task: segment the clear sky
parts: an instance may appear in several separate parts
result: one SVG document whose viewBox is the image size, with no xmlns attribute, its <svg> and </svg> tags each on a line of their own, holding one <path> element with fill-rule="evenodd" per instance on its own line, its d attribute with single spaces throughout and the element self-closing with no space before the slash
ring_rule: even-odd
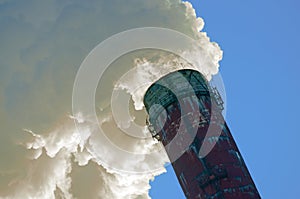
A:
<svg viewBox="0 0 300 199">
<path fill-rule="evenodd" d="M 293 0 L 267 0 L 263 1 L 255 0 L 249 1 L 229 0 L 225 1 L 213 0 L 191 0 L 198 15 L 206 21 L 204 29 L 211 39 L 219 44 L 224 52 L 223 58 L 220 69 L 226 89 L 227 99 L 227 122 L 256 184 L 262 198 L 282 199 L 289 198 L 298 198 L 300 194 L 299 148 L 300 134 L 299 126 L 300 98 L 300 80 L 299 76 L 300 70 L 299 50 L 300 40 L 300 15 L 299 11 L 300 5 L 299 1 Z M 174 198 L 184 198 L 175 177 L 171 167 L 168 167 L 169 172 L 156 178 L 152 185 L 150 193 L 153 199 Z"/>
</svg>

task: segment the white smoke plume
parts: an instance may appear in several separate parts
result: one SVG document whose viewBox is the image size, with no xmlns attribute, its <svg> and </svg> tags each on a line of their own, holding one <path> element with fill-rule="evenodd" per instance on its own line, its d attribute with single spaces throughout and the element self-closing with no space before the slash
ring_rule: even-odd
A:
<svg viewBox="0 0 300 199">
<path fill-rule="evenodd" d="M 72 171 L 72 164 L 76 164 L 80 166 L 85 166 L 91 161 L 95 163 L 97 169 L 95 173 L 98 177 L 98 184 L 93 193 L 86 193 L 84 197 L 93 198 L 149 198 L 148 191 L 150 189 L 149 180 L 153 179 L 155 175 L 160 174 L 163 170 L 149 174 L 128 174 L 109 170 L 109 168 L 104 168 L 96 157 L 92 155 L 94 153 L 87 151 L 91 149 L 82 145 L 82 141 L 87 142 L 93 132 L 87 126 L 88 136 L 83 141 L 81 132 L 79 133 L 74 126 L 74 121 L 70 117 L 48 134 L 44 136 L 36 134 L 29 130 L 23 130 L 32 136 L 32 140 L 26 143 L 26 147 L 31 153 L 31 162 L 28 168 L 27 173 L 25 178 L 13 182 L 8 186 L 13 187 L 13 193 L 3 198 L 56 198 L 60 196 L 63 198 L 75 198 L 72 194 L 72 179 L 70 175 Z M 135 164 L 144 163 L 137 160 L 132 160 Z M 84 121 L 79 121 L 83 123 Z"/>
<path fill-rule="evenodd" d="M 24 1 L 13 0 L 9 1 L 0 1 L 0 28 L 0 44 L 0 125 L 1 129 L 0 138 L 0 198 L 6 199 L 41 198 L 81 198 L 124 199 L 149 198 L 150 180 L 165 171 L 163 166 L 168 160 L 160 145 L 151 138 L 147 139 L 133 139 L 118 132 L 104 99 L 97 104 L 100 110 L 98 114 L 99 122 L 108 132 L 107 136 L 118 146 L 127 151 L 140 154 L 139 158 L 123 159 L 116 159 L 117 155 L 112 152 L 100 141 L 96 130 L 85 124 L 87 118 L 83 118 L 79 115 L 71 116 L 71 102 L 72 88 L 76 73 L 80 64 L 88 53 L 99 43 L 111 35 L 131 28 L 152 26 L 170 28 L 186 34 L 195 39 L 196 43 L 189 51 L 185 51 L 198 65 L 192 66 L 173 55 L 167 55 L 154 59 L 148 56 L 139 56 L 132 59 L 127 59 L 129 67 L 134 68 L 136 75 L 117 84 L 107 85 L 102 91 L 110 93 L 113 88 L 125 89 L 131 96 L 135 104 L 135 110 L 142 110 L 142 97 L 150 83 L 169 72 L 183 68 L 193 68 L 199 70 L 209 78 L 218 72 L 218 63 L 222 57 L 222 52 L 216 43 L 211 42 L 204 32 L 200 32 L 204 25 L 203 20 L 196 17 L 195 12 L 191 5 L 187 2 L 183 3 L 177 0 L 122 0 L 100 1 L 92 0 L 88 2 L 78 0 L 37 1 L 32 0 Z M 129 173 L 116 170 L 109 166 L 115 164 L 127 171 L 128 167 L 161 168 L 148 173 Z M 149 82 L 139 90 L 130 90 L 135 85 L 142 83 Z M 101 153 L 109 154 L 104 164 L 97 154 Z M 74 124 L 74 120 L 83 125 L 84 129 L 79 132 Z M 160 151 L 157 155 L 149 156 L 154 151 Z M 200 51 L 206 56 L 199 56 Z"/>
</svg>

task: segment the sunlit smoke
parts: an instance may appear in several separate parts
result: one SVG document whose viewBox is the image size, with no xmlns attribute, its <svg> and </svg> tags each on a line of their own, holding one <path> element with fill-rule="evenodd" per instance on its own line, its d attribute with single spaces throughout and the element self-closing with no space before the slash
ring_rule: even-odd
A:
<svg viewBox="0 0 300 199">
<path fill-rule="evenodd" d="M 31 1 L 17 8 L 11 3 L 5 1 L 6 9 L 3 13 L 13 14 L 12 9 L 19 18 L 11 21 L 12 31 L 16 26 L 24 35 L 18 44 L 11 44 L 11 49 L 7 48 L 9 58 L 0 60 L 1 66 L 11 66 L 7 73 L 7 77 L 1 79 L 5 84 L 0 85 L 0 93 L 7 93 L 8 88 L 14 89 L 9 94 L 14 98 L 19 95 L 25 95 L 7 104 L 17 103 L 10 109 L 5 106 L 10 117 L 18 116 L 18 129 L 23 130 L 29 140 L 21 141 L 27 152 L 29 158 L 24 165 L 25 174 L 12 178 L 5 193 L 0 191 L 0 198 L 8 199 L 13 198 L 81 198 L 75 187 L 82 187 L 85 198 L 122 199 L 149 198 L 150 181 L 165 171 L 164 165 L 169 161 L 162 146 L 150 136 L 143 139 L 138 139 L 122 132 L 116 124 L 111 111 L 107 111 L 105 106 L 99 102 L 100 111 L 98 113 L 99 123 L 106 131 L 106 135 L 113 144 L 130 153 L 139 155 L 131 158 L 115 159 L 118 155 L 109 150 L 108 143 L 104 142 L 96 129 L 89 125 L 88 119 L 79 114 L 71 115 L 70 105 L 72 86 L 77 69 L 84 57 L 97 44 L 111 35 L 134 27 L 149 26 L 157 26 L 171 28 L 184 33 L 195 39 L 196 43 L 180 53 L 197 64 L 192 64 L 176 55 L 164 52 L 158 55 L 137 56 L 129 68 L 135 71 L 135 75 L 124 76 L 111 87 L 105 88 L 109 94 L 118 89 L 126 92 L 132 100 L 134 113 L 143 110 L 143 96 L 150 85 L 161 77 L 175 70 L 186 68 L 198 70 L 209 79 L 218 72 L 218 63 L 222 57 L 222 52 L 217 44 L 210 41 L 206 34 L 201 31 L 204 25 L 203 19 L 196 17 L 195 12 L 190 3 L 181 3 L 176 0 L 160 1 L 162 0 L 141 1 L 131 0 L 125 3 L 116 0 L 112 3 L 101 1 L 93 1 L 89 6 L 79 2 L 73 4 L 66 2 L 41 5 L 46 11 L 41 18 L 25 13 L 26 17 L 21 20 L 24 11 L 30 12 L 30 5 L 37 9 L 38 5 Z M 136 170 L 149 168 L 149 173 L 131 173 L 115 170 L 110 165 L 117 165 L 124 170 L 136 168 Z M 28 87 L 24 91 L 17 86 L 11 85 L 9 77 L 13 77 Z M 148 9 L 149 13 L 145 18 L 137 19 L 136 10 Z M 118 19 L 114 18 L 111 13 L 101 12 L 107 8 L 118 13 Z M 48 120 L 53 126 L 49 128 L 45 128 L 40 124 Z M 19 111 L 31 114 L 29 119 L 18 115 Z M 104 162 L 98 154 L 111 154 L 107 158 Z M 91 172 L 91 178 L 83 183 L 83 178 Z M 0 108 L 4 107 L 4 100 L 0 96 Z M 60 75 L 60 70 L 67 70 L 67 75 Z M 75 122 L 80 123 L 82 128 L 76 128 Z M 85 183 L 89 183 L 91 188 L 88 192 Z M 22 79 L 14 77 L 23 72 Z M 149 133 L 146 128 L 141 134 L 145 135 Z M 6 131 L 14 131 L 14 128 L 7 127 Z M 110 20 L 120 20 L 114 25 Z M 14 53 L 16 49 L 20 50 L 20 54 Z M 121 29 L 123 23 L 128 26 Z M 26 104 L 26 108 L 22 108 L 22 103 Z M 167 20 L 164 25 L 161 19 Z M 44 110 L 37 113 L 32 113 L 39 110 Z M 132 89 L 139 85 L 139 89 Z M 66 60 L 65 56 L 73 61 Z M 150 168 L 159 168 L 154 171 Z M 33 126 L 36 122 L 37 127 Z"/>
</svg>

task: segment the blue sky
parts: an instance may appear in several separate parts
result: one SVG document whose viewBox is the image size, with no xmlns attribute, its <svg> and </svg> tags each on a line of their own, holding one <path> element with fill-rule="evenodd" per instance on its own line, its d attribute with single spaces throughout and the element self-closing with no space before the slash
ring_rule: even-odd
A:
<svg viewBox="0 0 300 199">
<path fill-rule="evenodd" d="M 205 30 L 211 39 L 219 44 L 224 52 L 223 58 L 220 69 L 226 89 L 227 99 L 227 122 L 250 171 L 262 198 L 280 199 L 285 198 L 295 198 L 300 195 L 299 182 L 300 174 L 298 166 L 300 165 L 299 154 L 299 143 L 300 139 L 298 123 L 300 108 L 300 80 L 299 76 L 300 70 L 299 50 L 300 40 L 300 16 L 299 11 L 300 3 L 295 0 L 270 0 L 260 1 L 256 0 L 248 1 L 229 0 L 225 1 L 209 0 L 191 0 L 198 15 L 205 20 Z M 167 173 L 157 177 L 155 181 L 151 183 L 152 187 L 150 194 L 154 199 L 171 198 L 184 198 L 170 165 Z"/>
</svg>

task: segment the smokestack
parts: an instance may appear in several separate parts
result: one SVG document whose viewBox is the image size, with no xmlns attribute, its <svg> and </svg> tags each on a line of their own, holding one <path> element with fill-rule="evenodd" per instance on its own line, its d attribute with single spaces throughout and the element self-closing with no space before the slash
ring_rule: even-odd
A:
<svg viewBox="0 0 300 199">
<path fill-rule="evenodd" d="M 179 182 L 187 198 L 218 199 L 259 199 L 260 196 L 227 125 L 222 114 L 223 106 L 223 102 L 217 90 L 210 87 L 206 79 L 197 71 L 188 69 L 184 69 L 168 74 L 160 79 L 150 86 L 144 97 L 144 103 L 149 116 L 147 123 L 149 130 L 154 138 L 162 142 L 171 161 Z"/>
</svg>

